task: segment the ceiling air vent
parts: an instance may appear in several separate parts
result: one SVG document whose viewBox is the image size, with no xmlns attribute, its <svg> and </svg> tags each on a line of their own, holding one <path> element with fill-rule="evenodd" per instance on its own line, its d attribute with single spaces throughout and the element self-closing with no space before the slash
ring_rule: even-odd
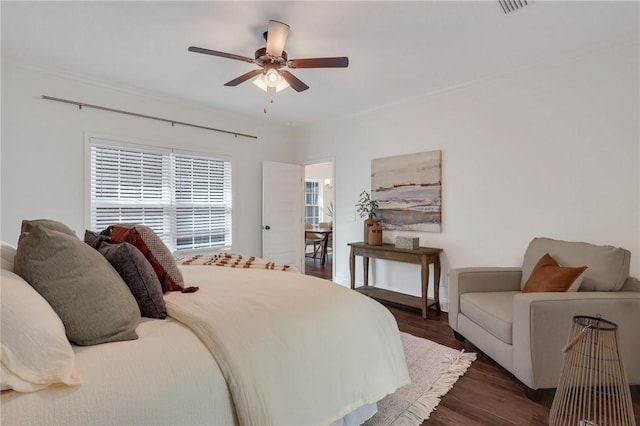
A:
<svg viewBox="0 0 640 426">
<path fill-rule="evenodd" d="M 505 14 L 514 11 L 527 5 L 528 5 L 527 0 L 498 0 L 498 2 L 502 8 Z"/>
</svg>

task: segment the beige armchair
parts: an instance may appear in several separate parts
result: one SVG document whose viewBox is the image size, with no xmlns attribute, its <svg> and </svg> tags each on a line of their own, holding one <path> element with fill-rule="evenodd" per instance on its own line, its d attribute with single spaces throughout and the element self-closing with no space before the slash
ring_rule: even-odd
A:
<svg viewBox="0 0 640 426">
<path fill-rule="evenodd" d="M 574 315 L 600 316 L 618 324 L 622 348 L 622 357 L 630 385 L 640 385 L 640 283 L 637 279 L 629 277 L 630 252 L 621 248 L 540 238 L 535 238 L 526 249 L 522 268 L 464 268 L 451 270 L 449 284 L 449 324 L 458 340 L 467 340 L 510 372 L 526 386 L 525 391 L 528 397 L 535 400 L 541 397 L 543 389 L 557 387 L 563 357 L 560 349 L 566 344 Z M 525 293 L 521 292 L 535 265 L 545 253 L 549 253 L 561 266 L 587 266 L 580 289 L 575 292 L 551 292 Z"/>
</svg>

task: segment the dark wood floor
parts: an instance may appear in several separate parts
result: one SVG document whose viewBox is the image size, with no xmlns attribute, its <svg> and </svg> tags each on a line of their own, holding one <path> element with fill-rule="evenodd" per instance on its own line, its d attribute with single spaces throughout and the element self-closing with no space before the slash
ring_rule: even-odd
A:
<svg viewBox="0 0 640 426">
<path fill-rule="evenodd" d="M 478 357 L 463 377 L 458 380 L 452 390 L 442 398 L 441 402 L 425 424 L 434 425 L 548 425 L 548 416 L 553 396 L 546 393 L 540 402 L 531 402 L 524 394 L 522 385 L 508 373 L 483 354 L 470 345 L 456 341 L 449 327 L 447 314 L 443 312 L 439 314 L 431 310 L 429 320 L 422 320 L 420 313 L 392 307 L 388 307 L 398 322 L 401 331 L 431 340 L 449 347 L 477 353 Z"/>
<path fill-rule="evenodd" d="M 324 266 L 321 263 L 321 259 L 305 257 L 305 274 L 314 276 L 325 279 L 332 280 L 332 259 L 331 254 L 328 254 Z"/>
<path fill-rule="evenodd" d="M 419 312 L 386 305 L 397 320 L 401 331 L 431 340 L 449 347 L 477 353 L 477 359 L 467 371 L 465 375 L 458 380 L 452 390 L 443 397 L 437 408 L 423 425 L 548 425 L 548 417 L 554 394 L 554 390 L 545 390 L 541 401 L 533 402 L 524 395 L 523 386 L 512 375 L 470 344 L 457 341 L 449 328 L 447 312 L 438 313 L 433 310 L 429 310 L 429 319 L 423 320 Z M 632 392 L 636 421 L 640 426 L 640 393 L 635 385 Z"/>
<path fill-rule="evenodd" d="M 554 394 L 553 390 L 544 391 L 542 400 L 534 403 L 524 395 L 523 386 L 509 373 L 470 344 L 457 341 L 449 328 L 447 312 L 437 313 L 431 309 L 429 313 L 429 319 L 423 320 L 419 312 L 413 310 L 385 304 L 397 320 L 400 330 L 454 348 L 477 353 L 477 359 L 443 399 L 424 425 L 548 425 L 548 417 Z M 329 258 L 325 267 L 320 266 L 320 261 L 307 258 L 305 268 L 306 274 L 331 280 L 331 262 Z M 632 393 L 636 422 L 640 426 L 640 392 L 636 385 Z"/>
</svg>

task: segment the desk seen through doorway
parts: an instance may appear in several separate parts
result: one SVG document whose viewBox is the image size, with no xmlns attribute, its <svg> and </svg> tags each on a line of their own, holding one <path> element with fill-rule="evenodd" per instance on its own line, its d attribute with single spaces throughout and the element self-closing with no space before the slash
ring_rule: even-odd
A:
<svg viewBox="0 0 640 426">
<path fill-rule="evenodd" d="M 332 235 L 333 229 L 330 227 L 323 227 L 311 226 L 309 227 L 305 227 L 305 241 L 308 246 L 310 244 L 314 246 L 314 251 L 312 255 L 307 255 L 305 246 L 305 256 L 310 257 L 317 258 L 318 252 L 320 250 L 321 265 L 324 266 L 326 262 L 327 253 L 329 246 L 329 241 Z"/>
</svg>

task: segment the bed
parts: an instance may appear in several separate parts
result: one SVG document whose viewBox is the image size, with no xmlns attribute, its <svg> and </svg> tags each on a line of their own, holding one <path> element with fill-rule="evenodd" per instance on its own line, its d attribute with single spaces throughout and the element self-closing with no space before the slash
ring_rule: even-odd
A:
<svg viewBox="0 0 640 426">
<path fill-rule="evenodd" d="M 135 326 L 136 339 L 85 346 L 73 345 L 73 371 L 55 383 L 33 392 L 2 391 L 0 410 L 2 424 L 114 425 L 253 425 L 257 424 L 300 425 L 361 424 L 375 413 L 377 401 L 409 382 L 408 374 L 397 325 L 389 311 L 371 299 L 331 282 L 285 270 L 221 267 L 191 264 L 178 266 L 186 287 L 199 288 L 194 292 L 185 293 L 174 291 L 164 293 L 167 317 L 163 319 L 142 318 Z M 8 304 L 35 296 L 21 292 L 36 292 L 29 286 L 15 284 L 21 278 L 11 272 L 11 250 L 3 246 L 2 295 L 3 312 Z M 7 359 L 3 334 L 3 374 Z M 10 286 L 21 289 L 11 297 Z M 15 314 L 29 316 L 29 311 Z"/>
</svg>

